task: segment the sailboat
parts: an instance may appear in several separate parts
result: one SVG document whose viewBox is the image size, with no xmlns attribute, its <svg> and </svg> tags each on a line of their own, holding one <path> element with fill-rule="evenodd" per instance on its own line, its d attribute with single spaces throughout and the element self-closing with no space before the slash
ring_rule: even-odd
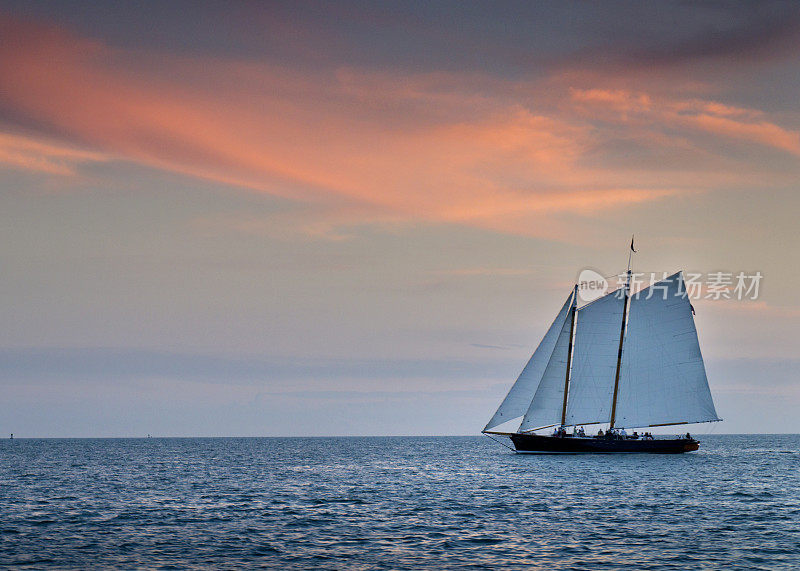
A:
<svg viewBox="0 0 800 571">
<path fill-rule="evenodd" d="M 517 453 L 679 453 L 698 450 L 699 442 L 687 433 L 683 437 L 654 438 L 646 431 L 646 438 L 627 430 L 719 421 L 710 391 L 693 316 L 682 271 L 631 294 L 630 258 L 623 287 L 579 307 L 576 285 L 520 375 L 482 432 L 486 434 L 509 437 Z M 517 432 L 501 432 L 492 429 L 522 417 Z M 600 426 L 596 435 L 587 434 L 584 427 Z M 537 432 L 554 428 L 552 435 Z"/>
</svg>

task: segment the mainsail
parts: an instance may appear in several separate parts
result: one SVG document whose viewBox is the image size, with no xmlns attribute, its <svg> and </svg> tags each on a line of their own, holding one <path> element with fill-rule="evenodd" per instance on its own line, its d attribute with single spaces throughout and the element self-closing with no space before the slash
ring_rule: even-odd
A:
<svg viewBox="0 0 800 571">
<path fill-rule="evenodd" d="M 711 395 L 682 273 L 679 272 L 629 297 L 628 286 L 576 309 L 577 289 L 570 295 L 533 355 L 484 431 L 525 415 L 517 432 L 529 432 L 546 426 L 609 423 L 616 427 L 641 427 L 714 421 L 718 420 Z"/>
<path fill-rule="evenodd" d="M 551 358 L 559 336 L 564 324 L 571 313 L 571 309 L 575 301 L 574 291 L 569 296 L 542 340 L 525 367 L 492 418 L 483 430 L 485 431 L 524 415 L 529 408 L 542 378 L 544 372 Z"/>
<path fill-rule="evenodd" d="M 566 417 L 566 425 L 609 422 L 612 408 L 612 397 L 618 354 L 620 331 L 625 300 L 617 290 L 579 309 L 578 314 L 572 370 Z"/>
<path fill-rule="evenodd" d="M 632 296 L 619 387 L 616 421 L 618 426 L 638 427 L 679 423 L 705 422 L 718 420 L 710 391 L 689 301 L 681 271 Z"/>
</svg>

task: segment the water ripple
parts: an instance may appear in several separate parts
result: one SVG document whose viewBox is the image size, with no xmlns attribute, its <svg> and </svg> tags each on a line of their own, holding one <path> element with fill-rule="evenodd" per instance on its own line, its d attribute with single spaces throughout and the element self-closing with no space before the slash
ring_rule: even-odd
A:
<svg viewBox="0 0 800 571">
<path fill-rule="evenodd" d="M 342 569 L 465 569 L 498 568 L 596 569 L 649 568 L 793 569 L 800 567 L 800 437 L 790 436 L 717 436 L 705 438 L 699 453 L 679 456 L 516 456 L 482 438 L 366 438 L 19 440 L 0 442 L 0 564 L 21 568 L 56 568 L 138 567 L 168 569 L 235 567 Z"/>
</svg>

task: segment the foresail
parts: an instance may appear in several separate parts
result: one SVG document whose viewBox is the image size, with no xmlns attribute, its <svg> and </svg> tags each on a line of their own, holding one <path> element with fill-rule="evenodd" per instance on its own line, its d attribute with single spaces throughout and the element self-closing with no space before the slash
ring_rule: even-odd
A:
<svg viewBox="0 0 800 571">
<path fill-rule="evenodd" d="M 572 333 L 572 316 L 570 311 L 565 319 L 554 348 L 543 374 L 534 396 L 519 428 L 520 432 L 534 429 L 540 427 L 561 423 L 562 409 L 568 360 L 568 353 L 570 337 Z"/>
<path fill-rule="evenodd" d="M 682 273 L 678 273 L 639 292 L 631 298 L 627 331 L 620 375 L 619 390 L 615 425 L 627 427 L 642 427 L 661 424 L 702 422 L 718 420 L 708 383 L 689 300 L 684 285 Z"/>
<path fill-rule="evenodd" d="M 574 294 L 570 294 L 568 298 L 532 356 L 490 421 L 486 425 L 484 430 L 489 430 L 499 425 L 520 417 L 524 415 L 529 407 L 558 340 L 564 324 L 568 319 L 573 302 Z"/>
<path fill-rule="evenodd" d="M 624 303 L 624 298 L 617 292 L 613 292 L 587 305 L 578 309 L 566 419 L 567 425 L 609 422 L 611 414 L 612 400 Z"/>
</svg>

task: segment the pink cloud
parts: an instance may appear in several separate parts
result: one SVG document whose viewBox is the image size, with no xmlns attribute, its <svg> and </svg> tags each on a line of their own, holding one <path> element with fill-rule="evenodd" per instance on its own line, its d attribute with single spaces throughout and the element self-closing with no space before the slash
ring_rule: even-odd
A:
<svg viewBox="0 0 800 571">
<path fill-rule="evenodd" d="M 32 171 L 37 171 L 57 175 L 71 175 L 75 174 L 77 166 L 87 162 L 99 162 L 107 159 L 101 154 L 73 148 L 57 143 L 40 139 L 0 132 L 0 162 L 14 168 Z"/>
<path fill-rule="evenodd" d="M 758 110 L 728 105 L 715 101 L 707 101 L 696 99 L 680 99 L 665 96 L 655 99 L 644 93 L 625 90 L 581 89 L 570 89 L 571 99 L 580 106 L 585 115 L 606 119 L 612 118 L 627 120 L 634 116 L 637 121 L 657 125 L 678 125 L 701 130 L 725 138 L 736 139 L 781 150 L 796 155 L 800 154 L 800 132 L 787 129 L 764 119 L 764 113 Z"/>
<path fill-rule="evenodd" d="M 652 100 L 647 94 L 639 92 L 633 92 L 622 89 L 600 89 L 596 88 L 582 89 L 578 89 L 572 88 L 570 91 L 571 100 L 577 103 L 584 103 L 601 106 L 615 111 L 620 113 L 641 112 L 650 110 L 652 106 Z"/>
<path fill-rule="evenodd" d="M 679 172 L 667 185 L 661 172 L 604 167 L 591 157 L 602 156 L 606 135 L 594 120 L 599 118 L 632 128 L 639 123 L 653 128 L 631 133 L 649 144 L 669 148 L 676 140 L 659 129 L 667 123 L 798 153 L 797 134 L 767 121 L 761 114 L 719 102 L 669 98 L 619 88 L 593 87 L 554 92 L 545 85 L 442 74 L 403 76 L 341 68 L 308 73 L 276 65 L 220 59 L 195 59 L 119 50 L 59 30 L 5 19 L 0 22 L 0 30 L 7 40 L 0 47 L 1 104 L 18 117 L 34 121 L 68 142 L 49 147 L 6 132 L 0 140 L 0 163 L 63 175 L 72 174 L 81 162 L 104 158 L 130 161 L 312 204 L 339 223 L 416 221 L 453 222 L 509 232 L 553 235 L 549 213 L 593 214 L 611 208 L 630 206 L 708 188 L 721 174 Z"/>
<path fill-rule="evenodd" d="M 783 150 L 794 155 L 800 156 L 800 133 L 788 130 L 770 122 L 743 122 L 723 116 L 718 116 L 707 114 L 699 114 L 683 119 L 687 124 L 709 132 L 715 134 L 748 141 Z"/>
</svg>

